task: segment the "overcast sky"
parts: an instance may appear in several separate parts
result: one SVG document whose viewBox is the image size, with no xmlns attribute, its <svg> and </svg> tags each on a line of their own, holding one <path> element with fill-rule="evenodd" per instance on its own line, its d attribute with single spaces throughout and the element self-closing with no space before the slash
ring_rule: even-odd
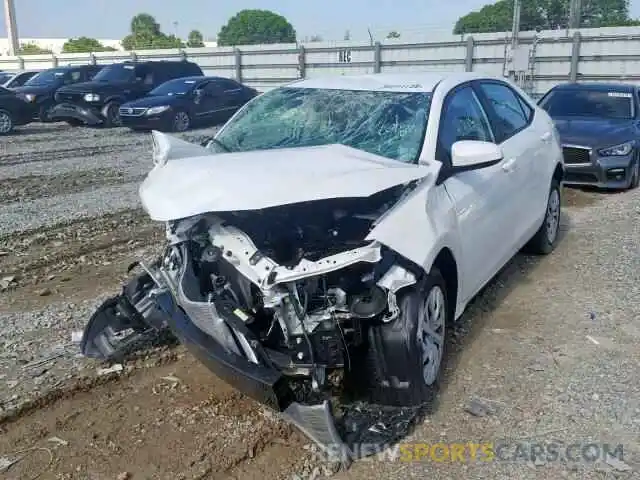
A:
<svg viewBox="0 0 640 480">
<path fill-rule="evenodd" d="M 458 17 L 491 1 L 485 0 L 455 0 L 447 2 L 440 0 L 328 0 L 313 1 L 295 0 L 135 0 L 15 0 L 17 12 L 18 30 L 21 37 L 63 38 L 85 35 L 96 38 L 119 39 L 128 33 L 130 18 L 137 13 L 146 12 L 154 15 L 166 33 L 176 33 L 184 38 L 190 29 L 199 29 L 205 37 L 215 37 L 221 26 L 237 11 L 247 8 L 259 8 L 272 10 L 284 16 L 292 23 L 300 38 L 318 34 L 328 40 L 339 40 L 348 29 L 353 39 L 367 39 L 367 28 L 371 28 L 376 38 L 391 30 L 397 30 L 407 34 L 427 30 L 451 31 L 453 25 Z M 640 18 L 640 0 L 632 0 L 632 15 Z M 0 27 L 0 36 L 6 36 L 4 21 Z"/>
</svg>

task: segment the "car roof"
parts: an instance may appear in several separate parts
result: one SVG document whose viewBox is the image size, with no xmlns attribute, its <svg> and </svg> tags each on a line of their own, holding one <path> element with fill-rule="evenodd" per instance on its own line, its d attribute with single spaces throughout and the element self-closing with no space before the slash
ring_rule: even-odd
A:
<svg viewBox="0 0 640 480">
<path fill-rule="evenodd" d="M 609 91 L 615 91 L 629 93 L 634 92 L 638 86 L 634 84 L 618 82 L 577 82 L 573 83 L 566 83 L 558 85 L 554 88 L 557 90 L 584 90 L 608 92 Z"/>
<path fill-rule="evenodd" d="M 455 83 L 461 83 L 471 80 L 492 78 L 487 76 L 469 72 L 446 72 L 440 73 L 417 72 L 413 73 L 385 73 L 354 75 L 338 75 L 318 77 L 296 81 L 287 85 L 299 88 L 340 89 L 349 90 L 408 92 L 409 91 L 431 93 L 439 83 L 445 80 Z"/>
</svg>

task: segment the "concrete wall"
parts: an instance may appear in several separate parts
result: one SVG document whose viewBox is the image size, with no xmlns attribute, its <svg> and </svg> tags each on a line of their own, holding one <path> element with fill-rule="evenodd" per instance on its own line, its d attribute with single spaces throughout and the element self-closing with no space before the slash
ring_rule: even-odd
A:
<svg viewBox="0 0 640 480">
<path fill-rule="evenodd" d="M 177 59 L 185 57 L 198 63 L 207 74 L 237 78 L 249 85 L 264 90 L 304 77 L 331 75 L 394 72 L 428 71 L 435 72 L 472 70 L 498 76 L 507 75 L 510 70 L 520 71 L 523 86 L 534 96 L 542 95 L 555 84 L 571 80 L 608 81 L 612 80 L 640 82 L 640 27 L 622 27 L 593 29 L 522 32 L 517 52 L 511 52 L 511 40 L 508 33 L 465 35 L 438 35 L 427 41 L 409 43 L 407 39 L 390 40 L 374 43 L 351 41 L 261 45 L 173 50 L 144 50 L 136 52 L 111 52 L 92 54 L 62 54 L 15 57 L 0 57 L 0 70 L 14 70 L 24 68 L 48 68 L 52 66 L 95 62 L 101 64 L 130 60 L 134 56 L 140 60 L 153 59 Z"/>
</svg>

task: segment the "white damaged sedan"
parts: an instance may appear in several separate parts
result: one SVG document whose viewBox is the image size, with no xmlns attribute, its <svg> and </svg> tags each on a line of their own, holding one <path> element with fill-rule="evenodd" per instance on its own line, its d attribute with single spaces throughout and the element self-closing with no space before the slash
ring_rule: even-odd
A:
<svg viewBox="0 0 640 480">
<path fill-rule="evenodd" d="M 206 145 L 196 145 L 154 131 L 154 166 L 140 188 L 141 203 L 152 219 L 166 223 L 167 245 L 163 255 L 97 310 L 86 328 L 82 346 L 85 355 L 111 359 L 121 356 L 144 336 L 167 328 L 216 374 L 255 399 L 284 413 L 319 444 L 335 443 L 341 436 L 332 421 L 331 401 L 337 388 L 365 391 L 369 401 L 382 405 L 413 406 L 429 402 L 438 388 L 449 328 L 476 294 L 522 247 L 539 254 L 551 253 L 558 240 L 564 166 L 558 138 L 551 119 L 524 92 L 506 80 L 468 73 L 444 74 L 415 73 L 344 76 L 303 80 L 265 92 L 241 108 Z"/>
</svg>

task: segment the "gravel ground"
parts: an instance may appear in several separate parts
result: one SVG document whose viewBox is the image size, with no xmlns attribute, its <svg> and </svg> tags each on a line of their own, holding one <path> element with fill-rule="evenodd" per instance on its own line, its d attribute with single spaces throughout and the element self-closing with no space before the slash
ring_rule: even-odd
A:
<svg viewBox="0 0 640 480">
<path fill-rule="evenodd" d="M 0 399 L 0 478 L 30 478 L 45 470 L 44 478 L 113 478 L 126 471 L 135 478 L 319 478 L 331 470 L 313 454 L 306 441 L 255 404 L 230 390 L 180 349 L 158 349 L 124 365 L 122 373 L 97 376 L 98 364 L 79 357 L 71 333 L 81 328 L 97 304 L 118 289 L 132 260 L 154 256 L 163 232 L 137 209 L 136 188 L 150 161 L 150 136 L 123 130 L 72 129 L 66 126 L 33 124 L 0 144 Z M 510 447 L 527 442 L 603 443 L 624 444 L 624 461 L 563 461 L 546 458 L 486 462 L 436 461 L 428 455 L 414 461 L 371 459 L 360 461 L 336 478 L 364 478 L 577 479 L 640 478 L 640 348 L 640 304 L 637 299 L 640 292 L 640 191 L 615 194 L 569 190 L 563 225 L 564 238 L 554 255 L 540 259 L 519 255 L 470 307 L 452 339 L 447 374 L 438 405 L 403 443 L 405 452 L 437 443 L 478 443 L 508 441 Z M 3 476 L 1 462 L 12 451 L 42 447 L 53 454 L 50 462 L 44 449 Z M 199 130 L 182 137 L 198 140 L 208 132 Z"/>
</svg>

